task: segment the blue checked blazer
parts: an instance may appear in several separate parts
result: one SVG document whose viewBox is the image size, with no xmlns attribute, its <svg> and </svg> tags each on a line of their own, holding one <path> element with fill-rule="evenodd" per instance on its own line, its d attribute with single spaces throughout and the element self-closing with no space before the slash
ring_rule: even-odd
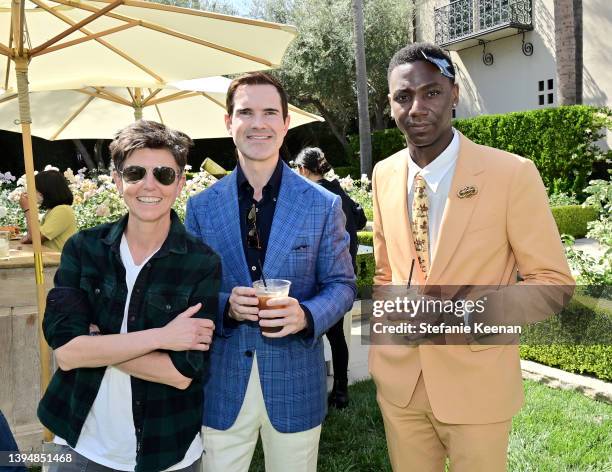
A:
<svg viewBox="0 0 612 472">
<path fill-rule="evenodd" d="M 257 322 L 224 322 L 223 313 L 231 291 L 236 286 L 252 286 L 241 238 L 236 177 L 235 171 L 188 201 L 185 225 L 188 230 L 199 237 L 221 257 L 223 274 L 215 333 L 210 353 L 210 370 L 204 385 L 205 406 L 203 424 L 224 431 L 233 425 L 242 405 L 253 361 L 252 352 L 256 352 L 262 389 L 268 416 L 275 429 L 284 433 L 305 431 L 321 424 L 327 412 L 325 362 L 321 336 L 351 308 L 356 293 L 355 276 L 349 252 L 349 237 L 346 231 L 340 198 L 298 175 L 283 164 L 283 174 L 267 248 L 263 271 L 266 277 L 285 279 L 292 281 L 290 294 L 311 311 L 315 336 L 307 338 L 300 334 L 274 339 L 262 337 Z"/>
</svg>

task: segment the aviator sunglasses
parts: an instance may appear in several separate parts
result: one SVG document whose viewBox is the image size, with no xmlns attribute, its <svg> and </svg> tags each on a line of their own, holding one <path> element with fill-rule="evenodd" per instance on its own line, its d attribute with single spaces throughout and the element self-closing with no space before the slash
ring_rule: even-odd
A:
<svg viewBox="0 0 612 472">
<path fill-rule="evenodd" d="M 256 213 L 257 213 L 255 204 L 253 204 L 250 210 L 247 215 L 247 222 L 248 226 L 247 233 L 247 248 L 261 250 L 262 248 L 259 235 L 257 228 L 257 224 Z"/>
<path fill-rule="evenodd" d="M 145 176 L 147 172 L 147 168 L 136 165 L 132 165 L 126 167 L 119 172 L 125 182 L 132 184 L 141 181 Z M 177 175 L 177 171 L 171 167 L 163 166 L 153 167 L 152 171 L 153 175 L 157 181 L 163 185 L 170 185 L 175 182 Z M 178 174 L 180 174 L 179 170 Z"/>
</svg>

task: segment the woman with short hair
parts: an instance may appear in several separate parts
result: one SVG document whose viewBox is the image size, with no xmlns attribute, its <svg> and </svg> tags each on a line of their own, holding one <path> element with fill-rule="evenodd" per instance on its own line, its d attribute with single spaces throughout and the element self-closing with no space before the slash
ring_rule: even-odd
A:
<svg viewBox="0 0 612 472">
<path fill-rule="evenodd" d="M 50 465 L 50 471 L 170 471 L 199 472 L 203 447 L 200 433 L 203 410 L 203 381 L 208 359 L 206 353 L 212 340 L 221 273 L 220 258 L 205 244 L 188 234 L 172 207 L 185 182 L 184 168 L 192 141 L 185 135 L 154 122 L 141 120 L 121 130 L 109 147 L 115 167 L 114 181 L 128 209 L 127 215 L 115 222 L 80 231 L 66 243 L 55 279 L 55 288 L 49 293 L 42 331 L 54 352 L 59 367 L 38 407 L 39 420 L 56 435 L 55 442 L 72 461 Z"/>
</svg>

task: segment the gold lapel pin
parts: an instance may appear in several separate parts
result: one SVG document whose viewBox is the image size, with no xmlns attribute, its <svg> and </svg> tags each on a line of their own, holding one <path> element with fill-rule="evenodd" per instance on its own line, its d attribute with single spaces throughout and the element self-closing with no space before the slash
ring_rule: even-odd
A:
<svg viewBox="0 0 612 472">
<path fill-rule="evenodd" d="M 461 199 L 468 198 L 470 198 L 477 194 L 478 192 L 477 188 L 474 186 L 466 186 L 462 188 L 457 192 L 457 196 Z"/>
</svg>

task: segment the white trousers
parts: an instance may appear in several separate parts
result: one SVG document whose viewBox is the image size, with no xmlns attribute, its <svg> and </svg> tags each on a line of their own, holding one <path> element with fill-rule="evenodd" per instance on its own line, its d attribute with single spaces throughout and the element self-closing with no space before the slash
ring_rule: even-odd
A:
<svg viewBox="0 0 612 472">
<path fill-rule="evenodd" d="M 280 433 L 271 424 L 265 406 L 258 371 L 256 353 L 255 353 L 246 393 L 236 421 L 229 429 L 223 431 L 204 426 L 202 430 L 205 451 L 202 463 L 203 472 L 248 472 L 259 434 L 261 433 L 266 472 L 316 472 L 319 440 L 321 429 L 321 425 L 306 431 L 294 433 Z"/>
</svg>

